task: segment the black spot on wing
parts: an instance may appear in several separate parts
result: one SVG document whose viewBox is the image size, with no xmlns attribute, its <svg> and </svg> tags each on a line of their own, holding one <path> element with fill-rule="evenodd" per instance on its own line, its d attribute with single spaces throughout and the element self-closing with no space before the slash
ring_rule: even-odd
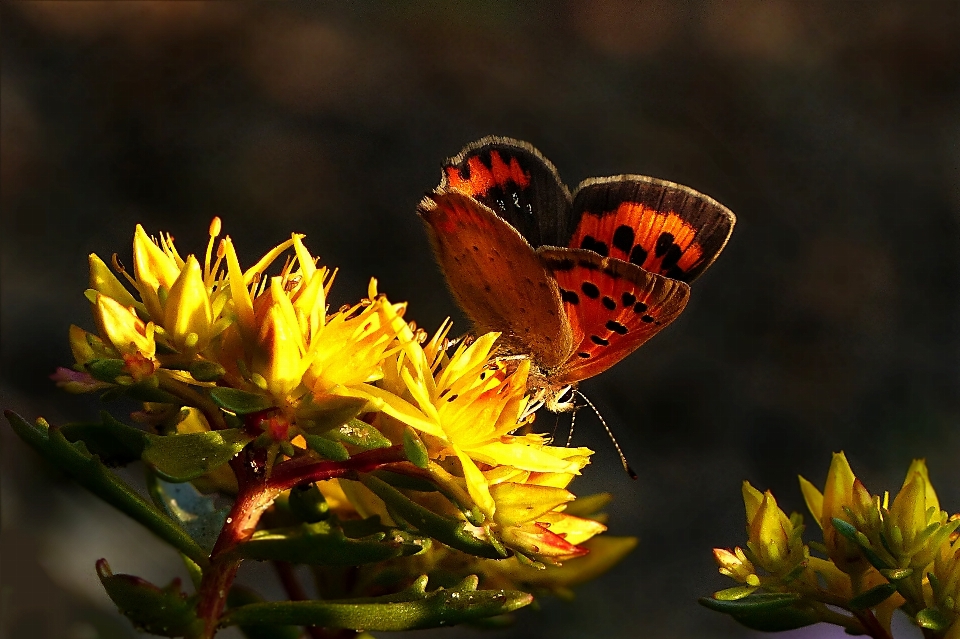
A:
<svg viewBox="0 0 960 639">
<path fill-rule="evenodd" d="M 641 267 L 647 258 L 648 253 L 642 246 L 638 244 L 634 247 L 630 253 L 629 260 L 632 263 Z"/>
<path fill-rule="evenodd" d="M 590 339 L 593 343 L 601 346 L 605 346 L 609 345 L 609 341 L 607 339 L 600 337 L 596 335 L 590 335 Z"/>
<path fill-rule="evenodd" d="M 615 231 L 613 236 L 612 243 L 614 247 L 626 253 L 630 252 L 634 244 L 635 238 L 635 233 L 634 229 L 626 225 L 620 225 Z"/>
<path fill-rule="evenodd" d="M 622 303 L 624 307 L 629 307 L 633 305 L 636 301 L 636 297 L 633 293 L 629 291 L 625 291 L 622 295 Z"/>
<path fill-rule="evenodd" d="M 599 288 L 594 283 L 590 282 L 583 282 L 581 286 L 581 291 L 588 297 L 592 299 L 597 299 L 600 294 Z"/>
<path fill-rule="evenodd" d="M 605 296 L 601 299 L 603 306 L 609 310 L 615 310 L 617 307 L 616 303 L 611 297 Z"/>
<path fill-rule="evenodd" d="M 589 235 L 587 235 L 582 239 L 580 248 L 593 251 L 605 257 L 610 253 L 607 244 L 596 239 Z"/>
<path fill-rule="evenodd" d="M 577 292 L 561 289 L 561 297 L 562 301 L 567 302 L 571 304 L 576 305 L 580 302 Z"/>
<path fill-rule="evenodd" d="M 607 329 L 611 331 L 622 335 L 627 334 L 628 330 L 626 326 L 618 322 L 613 320 L 609 320 L 605 325 Z"/>
<path fill-rule="evenodd" d="M 664 256 L 671 247 L 675 246 L 673 233 L 663 232 L 658 237 L 654 250 L 654 255 L 659 258 Z"/>
</svg>

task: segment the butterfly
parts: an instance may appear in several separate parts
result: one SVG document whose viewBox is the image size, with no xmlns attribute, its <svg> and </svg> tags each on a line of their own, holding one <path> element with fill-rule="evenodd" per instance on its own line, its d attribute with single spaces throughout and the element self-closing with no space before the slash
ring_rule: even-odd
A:
<svg viewBox="0 0 960 639">
<path fill-rule="evenodd" d="M 736 216 L 717 201 L 690 188 L 641 174 L 587 179 L 571 193 L 552 164 L 528 142 L 493 136 L 473 142 L 443 164 L 441 184 L 417 207 L 437 258 L 455 299 L 480 332 L 499 331 L 504 354 L 530 357 L 533 363 L 530 385 L 537 399 L 553 411 L 572 410 L 573 404 L 562 400 L 578 383 L 612 367 L 677 318 L 689 300 L 690 284 L 710 266 L 728 242 Z"/>
</svg>

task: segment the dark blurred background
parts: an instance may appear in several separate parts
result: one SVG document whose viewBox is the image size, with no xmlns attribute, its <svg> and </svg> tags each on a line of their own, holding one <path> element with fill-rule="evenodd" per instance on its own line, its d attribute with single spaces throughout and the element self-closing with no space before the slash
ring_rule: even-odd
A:
<svg viewBox="0 0 960 639">
<path fill-rule="evenodd" d="M 695 284 L 691 304 L 675 324 L 615 369 L 581 385 L 612 426 L 640 478 L 630 482 L 594 417 L 581 412 L 574 440 L 598 451 L 574 492 L 613 491 L 609 533 L 638 536 L 641 544 L 621 566 L 580 590 L 573 604 L 547 599 L 499 637 L 751 637 L 756 635 L 697 605 L 696 597 L 733 584 L 717 575 L 709 549 L 744 543 L 740 481 L 773 489 L 785 510 L 803 510 L 796 474 L 822 484 L 833 451 L 845 450 L 856 472 L 873 492 L 898 489 L 911 458 L 926 457 L 945 509 L 960 510 L 960 329 L 960 3 L 588 0 L 537 7 L 503 0 L 479 3 L 6 2 L 2 3 L 2 405 L 56 423 L 94 416 L 97 403 L 57 392 L 47 375 L 72 361 L 66 338 L 69 323 L 93 327 L 83 292 L 89 252 L 129 262 L 133 225 L 172 232 L 182 254 L 204 251 L 209 220 L 220 215 L 247 264 L 294 231 L 306 232 L 308 247 L 340 270 L 333 305 L 357 300 L 373 275 L 392 300 L 409 300 L 408 317 L 432 330 L 448 315 L 467 326 L 449 296 L 413 209 L 439 179 L 439 163 L 471 140 L 493 133 L 529 140 L 556 164 L 566 182 L 629 171 L 689 184 L 728 205 L 740 219 L 729 246 L 708 274 Z M 165 583 L 175 574 L 176 557 L 134 524 L 83 494 L 2 427 L 3 631 L 8 638 L 133 636 L 100 589 L 92 564 L 104 555 L 115 569 Z M 836 629 L 814 627 L 784 637 L 841 637 Z M 422 633 L 422 637 L 480 636 L 473 630 Z M 550 431 L 558 420 L 548 413 L 538 423 Z"/>
</svg>

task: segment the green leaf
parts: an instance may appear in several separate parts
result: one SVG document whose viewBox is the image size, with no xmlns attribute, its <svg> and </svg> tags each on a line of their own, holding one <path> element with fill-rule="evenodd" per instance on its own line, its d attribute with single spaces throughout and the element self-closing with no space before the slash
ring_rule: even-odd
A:
<svg viewBox="0 0 960 639">
<path fill-rule="evenodd" d="M 886 583 L 874 587 L 856 596 L 849 603 L 850 610 L 863 610 L 877 606 L 888 598 L 897 591 L 896 586 L 891 583 Z"/>
<path fill-rule="evenodd" d="M 473 575 L 456 587 L 449 589 L 440 588 L 429 593 L 425 591 L 427 577 L 422 577 L 410 588 L 400 593 L 374 598 L 333 601 L 300 601 L 253 604 L 230 610 L 221 620 L 221 625 L 248 624 L 293 624 L 372 631 L 396 631 L 438 627 L 467 623 L 507 613 L 530 604 L 533 599 L 532 595 L 518 591 L 502 590 L 476 590 L 477 578 Z"/>
<path fill-rule="evenodd" d="M 249 625 L 238 627 L 247 639 L 300 639 L 302 633 L 299 626 L 285 625 Z M 227 602 L 228 608 L 238 608 L 245 605 L 263 602 L 263 598 L 251 589 L 240 586 L 233 586 L 228 594 Z"/>
<path fill-rule="evenodd" d="M 415 431 L 408 426 L 403 433 L 403 445 L 405 454 L 408 460 L 417 467 L 425 470 L 429 464 L 429 455 L 425 445 Z"/>
<path fill-rule="evenodd" d="M 699 602 L 707 608 L 728 614 L 777 610 L 797 603 L 801 598 L 800 594 L 790 593 L 756 593 L 745 597 L 734 599 L 718 599 L 710 597 L 699 598 Z"/>
<path fill-rule="evenodd" d="M 437 486 L 428 480 L 423 478 L 394 472 L 386 470 L 380 469 L 373 472 L 372 474 L 377 477 L 396 488 L 419 491 L 420 492 L 438 492 Z"/>
<path fill-rule="evenodd" d="M 210 390 L 210 395 L 214 402 L 220 407 L 238 415 L 244 415 L 271 409 L 274 405 L 268 396 L 232 388 L 215 388 Z"/>
<path fill-rule="evenodd" d="M 310 483 L 303 485 L 296 486 L 290 490 L 287 503 L 291 512 L 299 521 L 307 523 L 316 523 L 329 518 L 329 506 L 324 496 L 315 483 Z"/>
<path fill-rule="evenodd" d="M 919 626 L 937 633 L 944 633 L 951 624 L 951 619 L 947 617 L 944 613 L 934 608 L 927 608 L 916 614 L 916 621 Z"/>
<path fill-rule="evenodd" d="M 84 367 L 96 380 L 114 383 L 117 377 L 127 374 L 126 365 L 123 359 L 105 359 L 94 359 L 84 363 Z"/>
<path fill-rule="evenodd" d="M 379 497 L 392 509 L 419 531 L 451 547 L 476 556 L 499 559 L 505 556 L 494 544 L 473 535 L 467 528 L 466 522 L 441 516 L 415 503 L 387 483 L 372 475 L 364 474 L 359 476 L 361 482 Z"/>
<path fill-rule="evenodd" d="M 876 553 L 870 544 L 869 540 L 851 524 L 840 518 L 832 518 L 831 521 L 836 530 L 844 537 L 856 544 L 857 544 L 864 556 L 873 567 L 879 570 L 887 570 L 892 567 Z"/>
<path fill-rule="evenodd" d="M 122 613 L 130 619 L 138 629 L 151 634 L 169 637 L 183 637 L 195 623 L 199 623 L 194 612 L 194 598 L 185 596 L 180 590 L 180 579 L 175 579 L 166 587 L 160 588 L 138 577 L 123 574 L 113 575 L 105 559 L 100 559 L 96 565 L 98 575 L 107 593 Z"/>
<path fill-rule="evenodd" d="M 83 442 L 71 443 L 56 428 L 51 428 L 42 419 L 35 425 L 30 424 L 11 411 L 5 411 L 5 415 L 17 435 L 60 470 L 71 476 L 82 486 L 144 526 L 202 567 L 206 567 L 209 563 L 207 555 L 179 525 L 153 506 L 138 493 L 106 468 L 97 458 L 90 455 Z"/>
<path fill-rule="evenodd" d="M 148 434 L 149 444 L 143 454 L 143 460 L 152 465 L 160 476 L 172 482 L 180 482 L 189 481 L 207 473 L 228 462 L 254 438 L 241 429 L 222 430 L 161 436 Z"/>
<path fill-rule="evenodd" d="M 333 429 L 324 434 L 329 438 L 357 447 L 364 451 L 368 450 L 391 447 L 393 443 L 378 430 L 371 425 L 358 419 L 353 419 L 337 428 Z"/>
<path fill-rule="evenodd" d="M 188 370 L 191 376 L 196 380 L 200 382 L 213 382 L 221 378 L 226 372 L 223 366 L 215 362 L 203 360 L 191 363 Z"/>
<path fill-rule="evenodd" d="M 891 569 L 884 569 L 879 571 L 882 575 L 890 581 L 897 581 L 905 579 L 913 574 L 914 570 L 911 568 L 895 568 Z"/>
<path fill-rule="evenodd" d="M 349 539 L 340 529 L 332 527 L 329 522 L 319 522 L 283 529 L 259 531 L 249 540 L 238 547 L 236 552 L 245 558 L 260 560 L 278 560 L 315 565 L 340 566 L 353 566 L 378 562 L 419 552 L 429 545 L 429 540 L 419 539 L 395 530 L 391 536 L 380 533 L 358 539 Z"/>
<path fill-rule="evenodd" d="M 836 530 L 844 537 L 853 542 L 859 544 L 857 537 L 857 528 L 845 520 L 838 518 L 832 518 L 831 522 Z"/>
<path fill-rule="evenodd" d="M 344 461 L 350 458 L 350 454 L 342 444 L 320 435 L 304 434 L 308 447 L 318 453 L 323 457 L 331 461 Z"/>
<path fill-rule="evenodd" d="M 125 395 L 138 401 L 173 404 L 182 404 L 181 399 L 161 389 L 156 386 L 156 378 L 154 377 L 138 383 L 121 387 L 124 391 Z"/>
<path fill-rule="evenodd" d="M 223 377 L 227 370 L 218 363 L 202 360 L 189 365 L 190 376 L 199 382 L 214 382 Z"/>
<path fill-rule="evenodd" d="M 817 623 L 821 621 L 816 610 L 800 601 L 800 595 L 792 593 L 755 593 L 746 597 L 734 600 L 720 600 L 709 597 L 700 598 L 699 602 L 706 607 L 730 615 L 742 625 L 749 628 L 766 632 L 776 632 L 796 629 Z"/>
<path fill-rule="evenodd" d="M 301 403 L 297 411 L 297 421 L 301 429 L 317 434 L 324 433 L 343 426 L 355 418 L 363 409 L 368 401 L 363 399 L 333 395 L 328 395 L 317 401 L 312 395 L 308 394 Z"/>
<path fill-rule="evenodd" d="M 713 593 L 713 599 L 724 601 L 735 601 L 740 600 L 752 594 L 757 591 L 758 586 L 736 586 Z"/>
<path fill-rule="evenodd" d="M 104 411 L 101 415 L 101 423 L 74 423 L 65 425 L 59 430 L 69 442 L 83 441 L 89 452 L 98 456 L 105 465 L 112 466 L 122 466 L 140 459 L 148 441 L 146 433 L 138 429 L 123 424 Z"/>
<path fill-rule="evenodd" d="M 157 477 L 153 476 L 148 478 L 148 488 L 155 504 L 164 510 L 169 516 L 178 521 L 185 531 L 208 553 L 212 551 L 230 510 L 229 505 L 218 508 L 213 498 L 200 493 L 189 483 L 168 483 Z"/>
</svg>

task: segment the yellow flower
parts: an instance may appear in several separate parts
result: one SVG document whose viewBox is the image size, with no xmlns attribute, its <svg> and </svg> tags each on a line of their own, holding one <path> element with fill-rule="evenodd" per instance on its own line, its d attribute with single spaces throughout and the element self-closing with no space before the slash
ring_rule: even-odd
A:
<svg viewBox="0 0 960 639">
<path fill-rule="evenodd" d="M 327 315 L 327 296 L 335 273 L 318 266 L 302 242 L 302 236 L 294 234 L 290 240 L 274 249 L 254 267 L 245 272 L 241 270 L 232 242 L 227 238 L 224 251 L 229 274 L 231 298 L 228 308 L 236 317 L 237 322 L 226 329 L 213 355 L 225 368 L 234 384 L 252 391 L 264 391 L 270 395 L 275 405 L 293 416 L 300 408 L 311 411 L 321 410 L 331 397 L 366 397 L 362 389 L 382 376 L 383 360 L 397 347 L 395 326 L 391 319 L 402 314 L 405 305 L 392 303 L 377 293 L 375 280 L 371 280 L 366 301 Z M 264 272 L 289 246 L 294 248 L 294 257 L 285 264 L 280 275 L 263 279 Z"/>
<path fill-rule="evenodd" d="M 223 281 L 217 278 L 217 264 L 210 265 L 211 249 L 221 224 L 215 218 L 210 228 L 210 241 L 203 269 L 192 254 L 185 261 L 179 256 L 169 235 L 162 236 L 158 243 L 150 238 L 141 226 L 137 225 L 133 245 L 134 277 L 117 267 L 140 296 L 138 301 L 95 253 L 89 256 L 89 290 L 87 295 L 93 304 L 102 336 L 126 361 L 132 358 L 154 362 L 155 368 L 168 367 L 175 371 L 193 362 L 228 321 L 218 317 L 224 302 Z M 192 381 L 188 375 L 178 371 L 172 375 L 184 381 Z M 71 336 L 75 352 L 79 342 Z"/>
<path fill-rule="evenodd" d="M 796 574 L 790 575 L 803 567 L 809 556 L 809 551 L 800 538 L 802 530 L 799 519 L 795 522 L 779 508 L 771 491 L 762 494 L 748 482 L 744 482 L 742 488 L 747 520 L 747 527 L 749 538 L 747 546 L 756 562 L 766 571 L 781 578 L 795 578 Z"/>
<path fill-rule="evenodd" d="M 901 489 L 884 517 L 884 539 L 886 546 L 901 566 L 924 570 L 940 553 L 940 549 L 960 522 L 950 522 L 948 514 L 940 510 L 939 501 L 930 482 L 926 466 L 923 460 L 914 460 Z"/>
<path fill-rule="evenodd" d="M 528 404 L 527 385 L 530 363 L 527 359 L 518 360 L 499 358 L 494 355 L 494 346 L 499 334 L 493 333 L 482 335 L 470 344 L 462 343 L 448 359 L 438 346 L 449 327 L 445 325 L 426 347 L 421 346 L 411 328 L 401 321 L 397 331 L 404 351 L 398 354 L 394 371 L 385 377 L 384 385 L 390 388 L 392 400 L 386 397 L 387 390 L 377 390 L 383 397 L 382 410 L 391 416 L 419 430 L 430 458 L 442 462 L 450 456 L 458 459 L 468 492 L 473 501 L 488 518 L 493 518 L 496 505 L 483 470 L 503 466 L 524 472 L 578 474 L 592 452 L 585 448 L 571 449 L 547 446 L 547 438 L 537 434 L 515 435 L 511 433 L 532 422 L 534 416 L 525 414 Z"/>
<path fill-rule="evenodd" d="M 936 589 L 930 589 L 927 605 L 938 607 L 943 613 L 953 615 L 953 625 L 946 636 L 950 637 L 952 633 L 960 633 L 960 535 L 951 542 L 947 541 L 942 543 L 938 553 L 934 560 L 932 573 L 936 581 Z M 954 515 L 952 521 L 960 520 L 960 515 Z"/>
<path fill-rule="evenodd" d="M 828 473 L 824 493 L 820 492 L 814 485 L 803 477 L 799 478 L 803 494 L 810 511 L 823 530 L 825 544 L 830 558 L 841 571 L 851 575 L 859 575 L 871 567 L 857 546 L 839 533 L 831 522 L 833 518 L 841 519 L 850 523 L 857 524 L 845 509 L 849 509 L 867 518 L 871 509 L 872 499 L 867 491 L 854 475 L 844 454 L 840 452 L 834 454 Z"/>
</svg>

